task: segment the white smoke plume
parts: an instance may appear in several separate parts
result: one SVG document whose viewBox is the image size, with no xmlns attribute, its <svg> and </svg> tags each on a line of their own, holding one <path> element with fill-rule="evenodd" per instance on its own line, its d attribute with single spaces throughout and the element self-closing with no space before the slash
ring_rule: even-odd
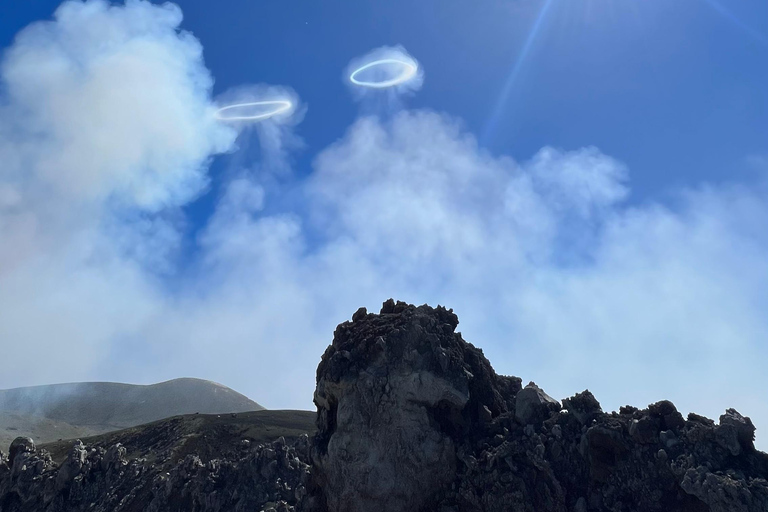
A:
<svg viewBox="0 0 768 512">
<path fill-rule="evenodd" d="M 424 79 L 424 70 L 418 61 L 406 51 L 404 47 L 398 46 L 383 46 L 372 50 L 363 56 L 352 59 L 345 70 L 343 79 L 350 88 L 355 99 L 361 102 L 364 112 L 375 113 L 399 110 L 402 106 L 402 99 L 421 89 Z"/>
<path fill-rule="evenodd" d="M 212 78 L 202 62 L 202 45 L 190 35 L 177 29 L 182 18 L 179 7 L 131 0 L 124 7 L 96 0 L 64 2 L 50 21 L 32 24 L 20 33 L 5 53 L 0 72 L 4 94 L 0 99 L 0 188 L 3 199 L 0 208 L 0 335 L 7 361 L 47 360 L 35 370 L 20 364 L 6 365 L 2 385 L 31 384 L 70 380 L 86 375 L 126 337 L 157 311 L 164 298 L 154 282 L 156 271 L 167 270 L 180 240 L 178 209 L 207 188 L 207 167 L 211 155 L 231 149 L 237 132 L 214 120 L 215 107 L 210 100 Z"/>
<path fill-rule="evenodd" d="M 272 172 L 286 172 L 290 170 L 289 159 L 290 152 L 302 146 L 302 142 L 294 133 L 294 127 L 302 121 L 307 109 L 293 89 L 283 86 L 273 86 L 262 84 L 240 86 L 231 89 L 218 96 L 215 101 L 219 108 L 237 108 L 246 115 L 256 117 L 256 120 L 247 119 L 225 122 L 238 131 L 239 137 L 237 143 L 236 160 L 233 165 L 245 168 L 256 159 L 260 162 L 260 169 Z M 252 105 L 247 107 L 236 107 L 239 105 Z M 254 151 L 254 145 L 258 146 L 258 151 Z M 271 117 L 259 118 L 267 115 Z"/>
</svg>

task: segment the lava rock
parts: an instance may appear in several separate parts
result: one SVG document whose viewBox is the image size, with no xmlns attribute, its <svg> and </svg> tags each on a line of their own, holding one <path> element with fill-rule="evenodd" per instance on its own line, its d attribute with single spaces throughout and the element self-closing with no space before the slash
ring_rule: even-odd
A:
<svg viewBox="0 0 768 512">
<path fill-rule="evenodd" d="M 237 441 L 206 456 L 189 447 L 176 454 L 165 448 L 154 453 L 151 461 L 133 458 L 121 444 L 102 447 L 76 442 L 59 468 L 44 447 L 37 449 L 31 439 L 21 438 L 12 443 L 9 460 L 0 454 L 0 512 L 216 512 L 229 511 L 320 512 L 510 512 L 765 512 L 768 508 L 768 455 L 754 449 L 755 428 L 750 419 L 729 408 L 717 423 L 691 412 L 685 421 L 670 401 L 660 401 L 643 409 L 626 405 L 617 413 L 605 413 L 588 390 L 563 401 L 564 410 L 534 384 L 522 388 L 520 378 L 497 375 L 481 351 L 465 341 L 457 331 L 458 318 L 450 309 L 411 305 L 389 299 L 377 315 L 358 310 L 351 321 L 340 324 L 318 367 L 315 397 L 318 430 L 314 436 L 259 444 Z M 158 446 L 173 446 L 172 436 L 181 436 L 170 419 L 161 430 L 153 428 L 146 435 L 163 440 Z"/>
<path fill-rule="evenodd" d="M 650 417 L 659 418 L 659 426 L 661 430 L 671 430 L 676 431 L 685 425 L 685 421 L 672 402 L 664 400 L 659 402 L 649 405 L 648 409 Z"/>
<path fill-rule="evenodd" d="M 719 426 L 715 429 L 717 438 L 720 445 L 729 450 L 732 455 L 738 455 L 743 451 L 749 452 L 754 451 L 754 440 L 755 428 L 750 419 L 744 417 L 734 409 L 727 409 L 725 414 L 720 416 L 719 421 Z"/>
<path fill-rule="evenodd" d="M 465 342 L 455 330 L 459 320 L 452 311 L 441 307 L 415 306 L 389 300 L 383 304 L 380 315 L 356 314 L 353 322 L 340 325 L 318 368 L 315 401 L 318 408 L 318 433 L 314 439 L 311 501 L 317 510 L 340 512 L 417 511 L 440 498 L 455 479 L 457 463 L 455 440 L 510 410 L 514 397 L 502 392 L 519 387 L 519 379 L 504 379 L 495 374 L 480 350 Z"/>
<path fill-rule="evenodd" d="M 13 465 L 14 461 L 19 454 L 26 453 L 36 453 L 36 447 L 33 439 L 26 437 L 17 437 L 11 444 L 9 448 L 9 465 Z"/>
<path fill-rule="evenodd" d="M 559 402 L 548 395 L 534 383 L 531 382 L 517 394 L 515 404 L 515 418 L 523 425 L 542 423 L 552 412 L 556 412 L 560 410 L 560 406 Z"/>
<path fill-rule="evenodd" d="M 594 396 L 588 389 L 583 392 L 578 393 L 572 397 L 563 400 L 563 408 L 567 409 L 569 413 L 573 414 L 578 421 L 583 425 L 590 425 L 593 420 L 603 413 L 600 404 Z"/>
<path fill-rule="evenodd" d="M 632 419 L 628 426 L 628 433 L 635 442 L 643 444 L 655 444 L 658 440 L 659 428 L 658 423 L 654 421 L 650 415 L 646 414 L 637 419 Z"/>
</svg>

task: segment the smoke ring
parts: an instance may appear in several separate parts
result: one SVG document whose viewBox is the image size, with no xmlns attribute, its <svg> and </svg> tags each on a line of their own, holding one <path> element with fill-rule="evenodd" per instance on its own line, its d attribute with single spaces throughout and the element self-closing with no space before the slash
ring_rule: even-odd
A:
<svg viewBox="0 0 768 512">
<path fill-rule="evenodd" d="M 215 114 L 216 119 L 223 121 L 259 121 L 267 119 L 291 109 L 293 106 L 292 102 L 287 100 L 265 100 L 261 101 L 249 102 L 228 105 L 217 110 Z M 254 106 L 276 106 L 271 110 L 260 114 L 250 115 L 227 115 L 226 112 L 237 109 L 247 107 L 252 107 Z"/>
<path fill-rule="evenodd" d="M 351 73 L 349 79 L 353 84 L 364 87 L 375 88 L 385 88 L 399 85 L 408 81 L 416 75 L 418 69 L 416 64 L 409 61 L 389 58 L 373 61 L 358 68 Z M 355 78 L 359 73 L 373 67 L 384 64 L 396 64 L 401 65 L 403 69 L 402 73 L 398 76 L 389 80 L 381 81 L 366 81 Z"/>
</svg>

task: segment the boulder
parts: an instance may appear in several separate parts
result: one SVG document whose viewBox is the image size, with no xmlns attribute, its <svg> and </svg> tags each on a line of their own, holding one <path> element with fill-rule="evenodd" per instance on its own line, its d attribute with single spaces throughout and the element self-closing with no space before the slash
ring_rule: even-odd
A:
<svg viewBox="0 0 768 512">
<path fill-rule="evenodd" d="M 649 416 L 659 419 L 659 426 L 660 430 L 668 430 L 677 431 L 685 425 L 685 421 L 672 402 L 667 400 L 663 400 L 648 406 Z"/>
<path fill-rule="evenodd" d="M 12 466 L 17 456 L 24 453 L 36 453 L 36 447 L 32 438 L 26 437 L 17 437 L 11 444 L 9 450 L 9 465 Z"/>
<path fill-rule="evenodd" d="M 578 393 L 572 397 L 563 400 L 563 408 L 567 409 L 582 425 L 590 425 L 592 421 L 599 416 L 602 412 L 600 404 L 594 396 L 588 389 L 583 392 Z"/>
<path fill-rule="evenodd" d="M 542 423 L 552 413 L 560 410 L 560 406 L 559 402 L 548 395 L 533 382 L 531 382 L 517 394 L 515 402 L 515 418 L 523 425 Z"/>
<path fill-rule="evenodd" d="M 74 479 L 80 474 L 88 456 L 88 452 L 83 444 L 81 440 L 76 440 L 71 449 L 68 456 L 59 469 L 56 481 L 56 487 L 59 491 L 64 489 L 71 484 Z"/>
<path fill-rule="evenodd" d="M 725 448 L 733 455 L 738 455 L 743 451 L 749 452 L 754 451 L 754 442 L 755 428 L 750 419 L 743 416 L 733 408 L 727 410 L 725 414 L 720 416 L 719 421 L 719 425 L 715 430 L 717 438 L 719 444 Z"/>
</svg>

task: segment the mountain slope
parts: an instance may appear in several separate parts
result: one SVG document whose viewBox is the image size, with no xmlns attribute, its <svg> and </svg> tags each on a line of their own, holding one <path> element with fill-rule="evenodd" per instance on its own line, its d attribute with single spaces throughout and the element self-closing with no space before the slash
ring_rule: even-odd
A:
<svg viewBox="0 0 768 512">
<path fill-rule="evenodd" d="M 171 467 L 190 453 L 196 454 L 205 462 L 215 458 L 234 458 L 248 450 L 250 444 L 271 442 L 282 436 L 287 442 L 293 442 L 302 434 L 312 434 L 315 429 L 316 412 L 291 410 L 262 410 L 249 412 L 211 415 L 197 414 L 177 416 L 125 429 L 82 438 L 83 443 L 91 447 L 100 447 L 106 449 L 118 443 L 126 448 L 126 456 L 131 459 L 143 457 L 149 462 Z M 74 442 L 70 439 L 44 444 L 40 447 L 49 451 L 54 461 L 62 464 Z"/>
<path fill-rule="evenodd" d="M 28 435 L 41 443 L 67 437 L 89 435 L 135 426 L 178 415 L 198 413 L 207 414 L 232 413 L 263 410 L 262 406 L 228 387 L 209 381 L 198 379 L 182 378 L 151 385 L 138 385 L 104 382 L 71 383 L 0 390 L 0 415 L 3 432 L 0 438 Z"/>
<path fill-rule="evenodd" d="M 105 432 L 105 430 L 91 427 L 75 426 L 63 421 L 30 415 L 5 412 L 0 412 L 0 450 L 7 451 L 13 439 L 19 436 L 26 436 L 43 443 L 63 439 L 85 438 Z"/>
</svg>

